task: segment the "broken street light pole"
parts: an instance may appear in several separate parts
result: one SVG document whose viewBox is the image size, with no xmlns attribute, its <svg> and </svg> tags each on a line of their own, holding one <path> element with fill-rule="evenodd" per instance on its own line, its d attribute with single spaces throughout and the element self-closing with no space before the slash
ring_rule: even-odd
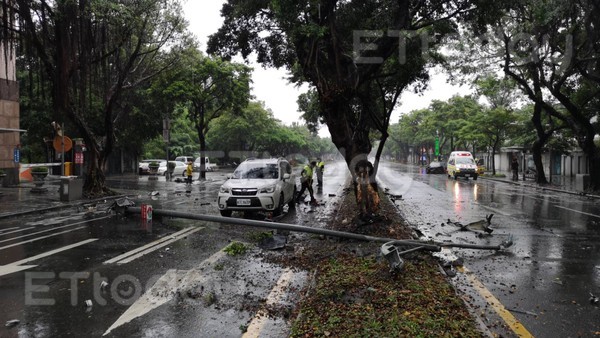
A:
<svg viewBox="0 0 600 338">
<path fill-rule="evenodd" d="M 291 224 L 234 218 L 182 212 L 158 209 L 153 209 L 153 214 L 159 216 L 164 216 L 230 224 L 268 228 L 272 229 L 311 233 L 321 235 L 364 241 L 386 243 L 397 246 L 404 246 L 417 247 L 421 250 L 434 251 L 440 251 L 444 247 L 451 247 L 490 250 L 501 250 L 512 245 L 512 237 L 505 241 L 501 245 L 493 246 L 454 243 L 446 242 L 440 242 L 413 240 L 401 240 L 389 238 L 371 236 L 353 233 Z M 126 213 L 140 214 L 142 208 L 129 206 L 125 210 Z"/>
</svg>

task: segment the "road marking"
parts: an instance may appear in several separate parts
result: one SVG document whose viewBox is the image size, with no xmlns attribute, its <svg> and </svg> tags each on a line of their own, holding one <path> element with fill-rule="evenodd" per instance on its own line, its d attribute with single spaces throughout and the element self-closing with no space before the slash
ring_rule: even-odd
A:
<svg viewBox="0 0 600 338">
<path fill-rule="evenodd" d="M 203 229 L 203 227 L 189 227 L 180 231 L 168 236 L 166 236 L 160 239 L 130 251 L 108 260 L 103 263 L 106 264 L 113 264 L 111 263 L 123 264 L 131 262 L 131 261 L 156 250 L 182 238 L 193 233 Z"/>
<path fill-rule="evenodd" d="M 3 240 L 0 241 L 0 243 L 11 241 L 21 238 L 28 237 L 43 233 L 54 231 L 58 229 L 60 229 L 69 227 L 89 222 L 91 220 L 86 220 L 84 221 L 78 222 L 70 224 L 57 227 L 53 227 L 49 229 L 43 230 L 36 232 L 24 235 L 11 238 Z M 111 217 L 112 216 L 104 216 L 106 217 L 101 217 L 93 220 L 100 220 Z"/>
<path fill-rule="evenodd" d="M 456 269 L 464 274 L 479 294 L 505 322 L 508 327 L 519 337 L 534 337 L 504 306 L 475 276 L 470 270 L 463 266 Z"/>
<path fill-rule="evenodd" d="M 285 288 L 288 287 L 295 273 L 290 268 L 286 268 L 267 297 L 265 304 L 266 306 L 276 304 L 284 297 L 286 293 Z M 261 334 L 264 327 L 267 323 L 268 317 L 268 312 L 261 308 L 255 315 L 249 325 L 246 331 L 242 336 L 242 338 L 258 337 L 262 336 Z"/>
<path fill-rule="evenodd" d="M 598 218 L 600 218 L 600 215 L 599 215 L 588 213 L 581 211 L 557 205 L 555 207 L 571 211 L 573 212 L 582 214 Z"/>
<path fill-rule="evenodd" d="M 8 275 L 17 272 L 29 269 L 38 266 L 36 265 L 26 265 L 22 266 L 16 265 L 3 265 L 5 266 L 0 266 L 0 276 Z"/>
<path fill-rule="evenodd" d="M 23 228 L 21 229 L 8 232 L 0 234 L 0 236 L 2 236 L 14 233 L 21 232 L 27 230 L 33 229 L 36 227 L 26 227 L 28 228 Z"/>
<path fill-rule="evenodd" d="M 30 243 L 41 240 L 47 238 L 57 236 L 65 233 L 72 232 L 77 230 L 84 229 L 87 227 L 85 226 L 80 226 L 82 227 L 75 228 L 73 229 L 60 232 L 49 235 L 36 238 L 30 240 L 24 241 L 1 247 L 0 246 L 0 250 L 3 250 L 12 247 L 24 244 Z"/>
<path fill-rule="evenodd" d="M 136 318 L 140 317 L 166 303 L 170 301 L 181 287 L 192 282 L 202 285 L 205 281 L 205 277 L 201 274 L 204 266 L 213 265 L 219 260 L 227 254 L 223 250 L 219 250 L 200 264 L 197 268 L 190 270 L 177 270 L 173 269 L 169 270 L 159 279 L 132 305 L 111 325 L 103 335 L 104 336 L 108 334 L 114 329 L 123 325 L 131 321 Z"/>
<path fill-rule="evenodd" d="M 18 229 L 20 228 L 18 227 L 11 227 L 13 228 L 0 229 L 0 233 L 11 230 Z"/>
<path fill-rule="evenodd" d="M 6 275 L 12 273 L 35 267 L 37 265 L 31 265 L 21 266 L 21 264 L 27 263 L 64 251 L 98 240 L 97 238 L 92 238 L 87 240 L 86 240 L 43 253 L 27 258 L 7 264 L 7 265 L 0 266 L 0 276 Z"/>
</svg>

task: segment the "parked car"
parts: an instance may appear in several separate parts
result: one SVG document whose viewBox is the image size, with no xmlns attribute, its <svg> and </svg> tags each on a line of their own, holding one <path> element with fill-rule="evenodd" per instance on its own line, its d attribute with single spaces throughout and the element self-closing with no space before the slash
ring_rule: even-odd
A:
<svg viewBox="0 0 600 338">
<path fill-rule="evenodd" d="M 178 176 L 185 176 L 185 172 L 187 167 L 187 164 L 183 162 L 179 161 L 169 161 L 170 163 L 174 163 L 175 165 L 173 172 L 173 177 Z M 161 161 L 158 170 L 158 175 L 165 175 L 166 177 L 167 165 L 167 161 Z"/>
<path fill-rule="evenodd" d="M 477 171 L 478 175 L 482 175 L 485 173 L 486 169 L 483 159 L 475 159 L 475 160 L 477 167 Z"/>
<path fill-rule="evenodd" d="M 426 173 L 429 174 L 445 174 L 446 172 L 445 164 L 441 162 L 435 161 L 431 161 L 426 167 Z"/>
<path fill-rule="evenodd" d="M 192 162 L 194 161 L 194 157 L 190 156 L 177 156 L 175 159 L 175 161 L 180 161 L 185 163 L 186 164 L 191 161 Z"/>
<path fill-rule="evenodd" d="M 194 162 L 193 165 L 193 169 L 195 172 L 199 172 L 200 171 L 201 163 L 201 157 L 197 157 Z M 205 171 L 213 171 L 213 167 L 209 159 L 209 157 L 205 157 Z"/>
<path fill-rule="evenodd" d="M 153 162 L 155 162 L 159 163 L 166 160 L 160 159 L 145 159 L 147 160 L 142 160 L 138 165 L 138 173 L 141 175 L 145 174 L 149 174 L 149 164 Z"/>
<path fill-rule="evenodd" d="M 233 211 L 269 211 L 276 215 L 281 214 L 285 203 L 291 208 L 295 208 L 295 198 L 296 192 L 295 177 L 292 172 L 292 168 L 289 162 L 283 158 L 277 159 L 255 159 L 243 161 L 236 169 L 231 177 L 221 186 L 217 200 L 218 207 L 222 216 L 230 217 Z"/>
</svg>

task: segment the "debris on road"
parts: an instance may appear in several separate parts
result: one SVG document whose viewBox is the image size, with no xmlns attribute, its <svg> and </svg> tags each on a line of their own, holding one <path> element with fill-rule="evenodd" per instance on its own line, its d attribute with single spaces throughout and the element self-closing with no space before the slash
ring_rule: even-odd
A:
<svg viewBox="0 0 600 338">
<path fill-rule="evenodd" d="M 274 234 L 274 235 L 264 238 L 258 243 L 258 247 L 259 247 L 264 250 L 276 250 L 285 248 L 286 242 L 287 244 L 287 236 L 282 235 L 278 234 Z"/>
<path fill-rule="evenodd" d="M 460 228 L 460 230 L 465 231 L 471 230 L 472 231 L 480 230 L 490 234 L 494 231 L 490 228 L 491 224 L 491 220 L 494 214 L 489 214 L 491 215 L 486 215 L 484 220 L 476 221 L 467 224 L 463 224 L 459 222 L 453 222 L 448 218 L 447 224 L 456 226 Z"/>
<path fill-rule="evenodd" d="M 589 300 L 592 305 L 598 305 L 600 303 L 600 299 L 599 297 L 594 295 L 595 294 L 590 293 L 590 297 Z"/>
<path fill-rule="evenodd" d="M 538 317 L 538 314 L 531 311 L 521 310 L 516 309 L 512 308 L 514 309 L 507 309 L 512 312 L 524 314 Z"/>
<path fill-rule="evenodd" d="M 15 326 L 19 324 L 20 322 L 20 320 L 16 319 L 12 319 L 14 320 L 8 320 L 5 325 L 5 327 L 6 327 L 10 328 Z"/>
<path fill-rule="evenodd" d="M 466 244 L 447 242 L 440 242 L 416 240 L 397 240 L 384 243 L 381 247 L 381 252 L 390 265 L 392 270 L 400 271 L 405 264 L 400 256 L 419 251 L 424 250 L 428 251 L 439 252 L 442 248 L 447 247 L 486 250 L 493 250 L 500 251 L 512 246 L 513 242 L 512 234 L 510 237 L 499 245 L 488 245 Z M 462 265 L 463 261 L 456 263 Z"/>
</svg>

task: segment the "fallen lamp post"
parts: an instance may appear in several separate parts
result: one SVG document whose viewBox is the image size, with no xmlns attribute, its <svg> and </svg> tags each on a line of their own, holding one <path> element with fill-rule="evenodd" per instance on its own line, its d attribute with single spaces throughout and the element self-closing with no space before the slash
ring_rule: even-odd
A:
<svg viewBox="0 0 600 338">
<path fill-rule="evenodd" d="M 309 233 L 355 240 L 382 243 L 381 252 L 391 266 L 393 270 L 401 270 L 405 263 L 400 256 L 410 253 L 423 250 L 434 252 L 438 252 L 445 248 L 457 248 L 501 251 L 513 245 L 513 238 L 511 234 L 508 239 L 497 245 L 483 245 L 417 240 L 403 240 L 365 235 L 347 232 L 282 223 L 254 220 L 241 219 L 226 217 L 158 209 L 155 209 L 151 212 L 156 216 L 163 216 L 230 224 L 249 226 Z M 117 211 L 127 214 L 141 214 L 142 208 L 133 206 L 133 202 L 127 199 L 126 201 L 116 201 L 115 204 Z M 399 248 L 408 248 L 406 249 L 400 251 Z"/>
</svg>

